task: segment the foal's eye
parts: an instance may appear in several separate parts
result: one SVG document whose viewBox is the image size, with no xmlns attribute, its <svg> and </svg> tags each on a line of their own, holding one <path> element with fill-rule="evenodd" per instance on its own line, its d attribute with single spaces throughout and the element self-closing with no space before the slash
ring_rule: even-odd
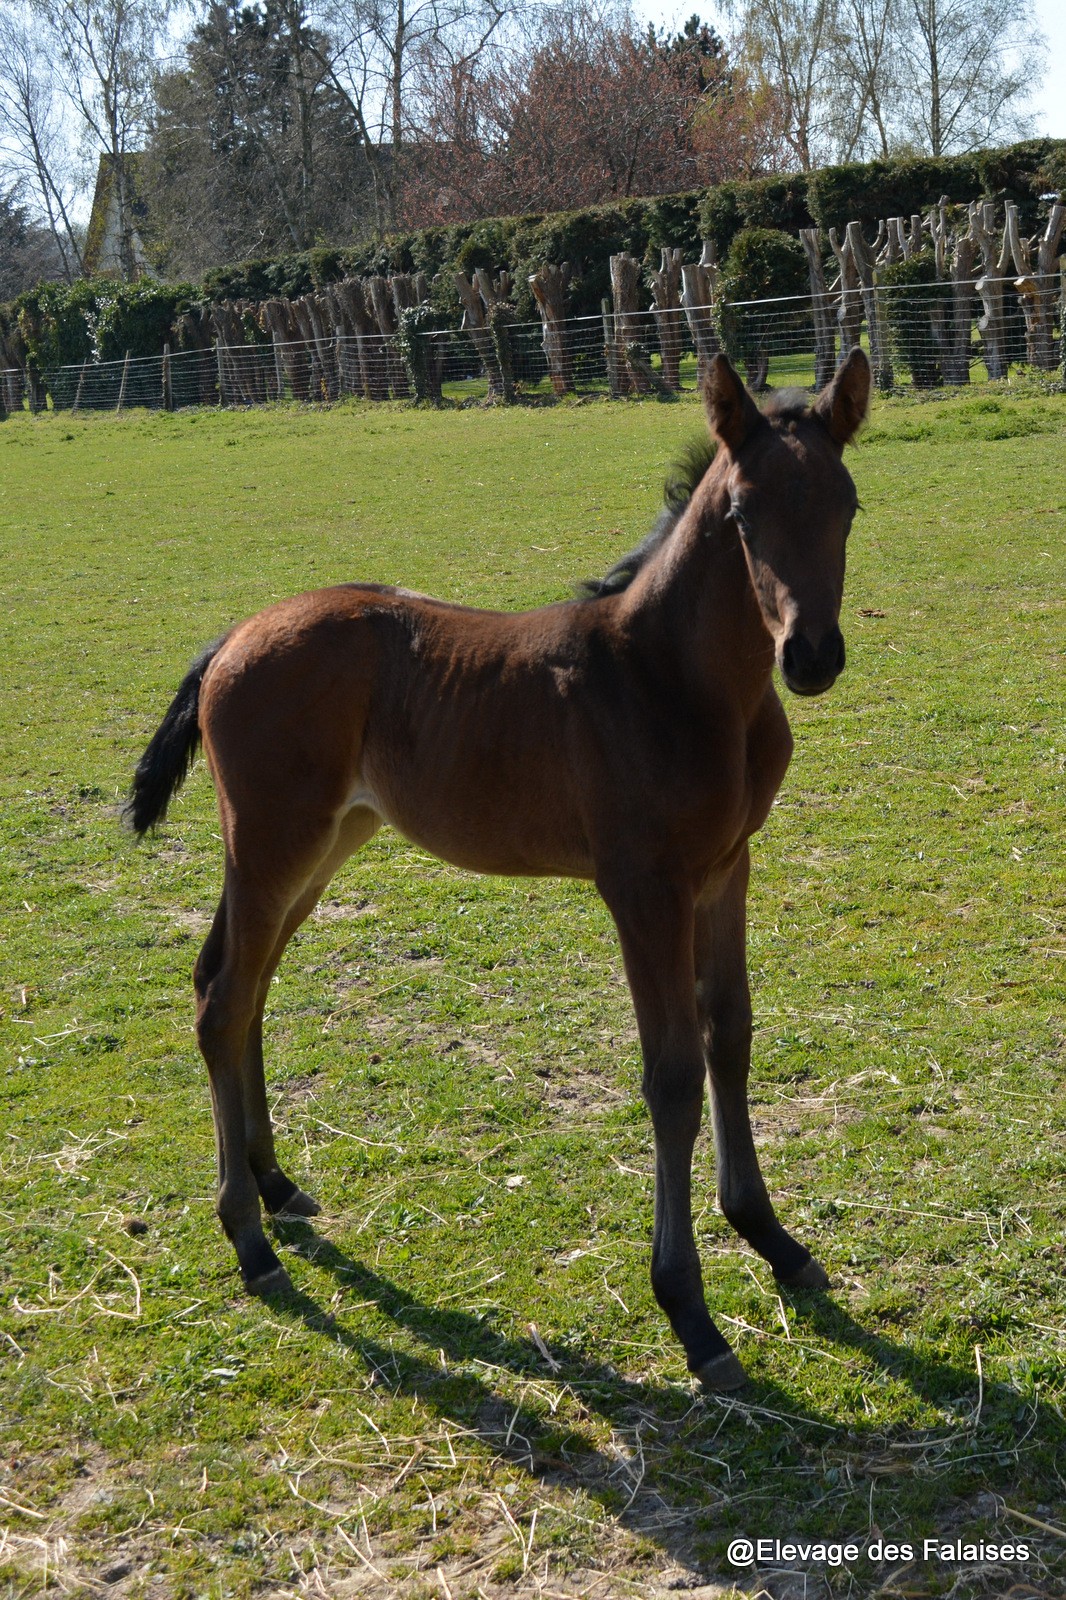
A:
<svg viewBox="0 0 1066 1600">
<path fill-rule="evenodd" d="M 738 531 L 742 538 L 748 537 L 750 530 L 750 525 L 744 513 L 739 509 L 737 505 L 731 504 L 730 514 Z"/>
</svg>

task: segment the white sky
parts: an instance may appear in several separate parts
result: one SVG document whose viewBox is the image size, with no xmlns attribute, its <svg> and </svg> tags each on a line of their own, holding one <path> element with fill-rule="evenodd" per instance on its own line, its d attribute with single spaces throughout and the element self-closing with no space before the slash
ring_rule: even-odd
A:
<svg viewBox="0 0 1066 1600">
<path fill-rule="evenodd" d="M 1032 135 L 1066 138 L 1066 0 L 1031 0 L 1027 12 L 1046 37 L 1049 45 L 1043 82 L 1035 86 L 1029 105 L 1033 120 Z M 638 14 L 660 26 L 678 30 L 695 11 L 711 21 L 719 32 L 727 37 L 729 31 L 727 22 L 713 1 L 700 5 L 698 0 L 632 0 Z"/>
</svg>

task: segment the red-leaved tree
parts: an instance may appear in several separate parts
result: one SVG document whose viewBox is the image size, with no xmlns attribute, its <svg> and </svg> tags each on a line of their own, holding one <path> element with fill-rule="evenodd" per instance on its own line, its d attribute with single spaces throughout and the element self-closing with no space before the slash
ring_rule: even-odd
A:
<svg viewBox="0 0 1066 1600">
<path fill-rule="evenodd" d="M 418 125 L 401 174 L 403 221 L 409 226 L 425 226 L 501 214 L 560 210 L 637 196 L 675 192 L 772 166 L 777 139 L 774 106 L 750 93 L 729 66 L 721 40 L 696 18 L 673 41 L 638 31 L 627 13 L 607 14 L 586 4 L 542 13 L 535 32 L 492 59 L 435 58 L 422 63 Z"/>
</svg>

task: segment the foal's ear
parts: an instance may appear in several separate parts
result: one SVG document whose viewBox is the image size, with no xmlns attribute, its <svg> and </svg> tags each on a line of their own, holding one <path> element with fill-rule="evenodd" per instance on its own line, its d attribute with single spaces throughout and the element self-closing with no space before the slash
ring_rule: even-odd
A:
<svg viewBox="0 0 1066 1600">
<path fill-rule="evenodd" d="M 712 360 L 703 384 L 702 395 L 710 426 L 714 434 L 734 455 L 740 450 L 756 428 L 763 425 L 764 419 L 729 360 L 722 354 L 716 354 Z"/>
<path fill-rule="evenodd" d="M 871 384 L 871 371 L 869 361 L 860 347 L 856 346 L 849 353 L 830 382 L 816 400 L 813 410 L 826 427 L 833 440 L 842 448 L 851 440 L 867 415 Z"/>
</svg>

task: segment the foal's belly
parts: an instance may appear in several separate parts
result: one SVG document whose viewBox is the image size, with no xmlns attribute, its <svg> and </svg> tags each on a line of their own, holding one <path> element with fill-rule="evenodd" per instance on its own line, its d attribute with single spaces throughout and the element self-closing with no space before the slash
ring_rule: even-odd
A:
<svg viewBox="0 0 1066 1600">
<path fill-rule="evenodd" d="M 365 803 L 413 844 L 457 867 L 482 874 L 590 878 L 596 873 L 590 845 L 580 818 L 564 793 L 552 793 L 551 786 L 533 781 L 503 788 L 485 774 L 437 775 L 432 783 L 402 785 L 394 780 L 373 782 L 362 791 Z"/>
</svg>

